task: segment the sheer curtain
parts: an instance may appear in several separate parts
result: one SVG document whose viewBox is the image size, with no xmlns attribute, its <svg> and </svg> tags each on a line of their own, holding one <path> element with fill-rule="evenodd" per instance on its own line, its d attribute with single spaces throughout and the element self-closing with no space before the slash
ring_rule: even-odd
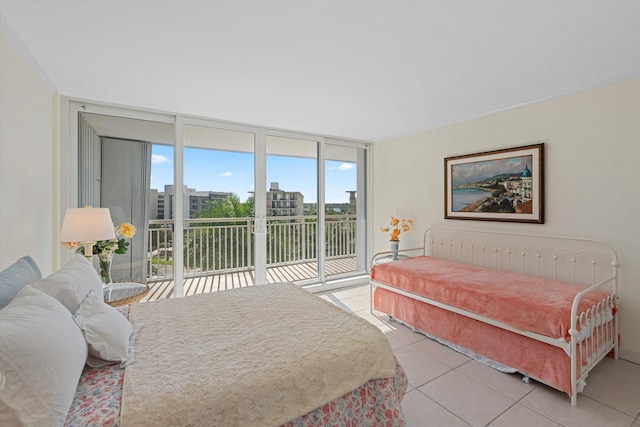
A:
<svg viewBox="0 0 640 427">
<path fill-rule="evenodd" d="M 114 256 L 112 267 L 112 278 L 114 282 L 127 281 L 144 282 L 146 277 L 146 252 L 148 233 L 147 227 L 149 200 L 151 153 L 151 144 L 147 142 L 107 138 L 101 138 L 101 183 L 100 206 L 110 208 L 113 221 L 116 226 L 124 222 L 130 222 L 136 227 L 137 231 L 133 238 L 129 239 L 130 244 L 126 254 Z"/>
</svg>

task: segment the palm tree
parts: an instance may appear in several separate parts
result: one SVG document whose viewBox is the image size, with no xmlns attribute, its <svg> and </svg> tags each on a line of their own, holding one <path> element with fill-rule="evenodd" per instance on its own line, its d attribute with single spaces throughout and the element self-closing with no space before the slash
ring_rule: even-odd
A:
<svg viewBox="0 0 640 427">
<path fill-rule="evenodd" d="M 254 202 L 253 196 L 248 198 L 246 202 L 241 202 L 237 194 L 231 193 L 227 198 L 215 200 L 208 202 L 205 208 L 198 215 L 199 218 L 245 218 L 250 216 L 253 210 Z"/>
</svg>

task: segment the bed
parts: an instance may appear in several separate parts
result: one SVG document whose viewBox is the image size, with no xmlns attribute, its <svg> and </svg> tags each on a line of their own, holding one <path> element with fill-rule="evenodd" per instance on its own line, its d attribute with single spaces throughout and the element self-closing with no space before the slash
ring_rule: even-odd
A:
<svg viewBox="0 0 640 427">
<path fill-rule="evenodd" d="M 94 269 L 82 256 L 76 256 L 56 273 L 35 282 L 32 276 L 0 313 L 0 425 L 130 426 L 158 425 L 291 426 L 352 425 L 401 426 L 405 424 L 400 404 L 407 387 L 407 378 L 394 356 L 386 337 L 373 325 L 289 283 L 253 287 L 113 308 L 101 301 L 100 284 Z M 37 335 L 33 340 L 23 338 L 27 331 Z"/>
<path fill-rule="evenodd" d="M 506 372 L 519 372 L 568 394 L 574 407 L 577 402 L 577 394 L 583 391 L 589 371 L 607 355 L 618 356 L 618 308 L 617 275 L 618 263 L 615 251 L 605 243 L 587 239 L 502 233 L 448 228 L 433 228 L 425 231 L 423 247 L 404 250 L 396 261 L 389 262 L 389 252 L 373 255 L 371 269 L 372 311 L 381 312 L 455 349 Z"/>
</svg>

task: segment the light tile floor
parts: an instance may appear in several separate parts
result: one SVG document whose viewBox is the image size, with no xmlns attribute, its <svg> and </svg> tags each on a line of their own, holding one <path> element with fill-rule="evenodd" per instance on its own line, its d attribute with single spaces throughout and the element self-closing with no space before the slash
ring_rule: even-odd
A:
<svg viewBox="0 0 640 427">
<path fill-rule="evenodd" d="M 419 334 L 402 325 L 370 314 L 369 295 L 369 286 L 361 286 L 318 295 L 323 298 L 348 311 L 366 319 L 384 332 L 409 379 L 409 387 L 403 402 L 403 406 L 408 426 L 455 426 L 526 427 L 591 426 L 598 427 L 613 426 L 640 427 L 640 365 L 622 360 L 605 359 L 589 375 L 584 393 L 579 395 L 577 407 L 572 407 L 568 396 L 545 385 L 532 381 L 524 383 L 520 374 L 505 374 L 467 357 Z"/>
</svg>

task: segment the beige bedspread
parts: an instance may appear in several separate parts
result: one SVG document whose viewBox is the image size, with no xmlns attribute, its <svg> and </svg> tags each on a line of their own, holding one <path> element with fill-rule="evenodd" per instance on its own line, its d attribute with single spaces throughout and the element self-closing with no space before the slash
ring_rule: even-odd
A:
<svg viewBox="0 0 640 427">
<path fill-rule="evenodd" d="M 394 376 L 395 360 L 388 341 L 376 327 L 291 284 L 275 284 L 133 305 L 130 310 L 131 321 L 144 324 L 136 343 L 136 361 L 125 369 L 121 420 L 123 426 L 199 426 L 277 426 L 341 396 L 371 379 Z"/>
</svg>

